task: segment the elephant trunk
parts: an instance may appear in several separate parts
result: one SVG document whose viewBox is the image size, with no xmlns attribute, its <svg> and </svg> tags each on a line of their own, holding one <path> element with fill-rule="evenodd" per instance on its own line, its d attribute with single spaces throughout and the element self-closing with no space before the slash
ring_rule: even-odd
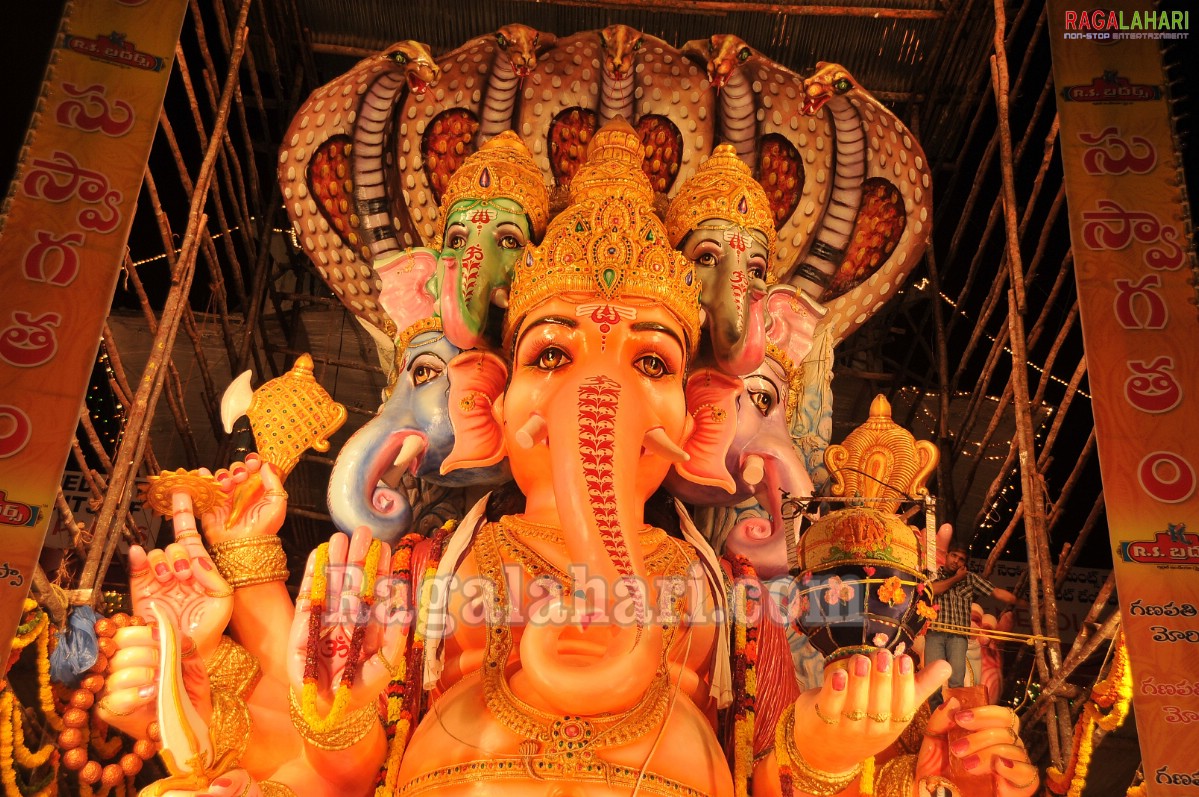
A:
<svg viewBox="0 0 1199 797">
<path fill-rule="evenodd" d="M 348 440 L 335 462 L 330 478 L 327 497 L 331 518 L 338 529 L 348 534 L 363 526 L 368 527 L 374 537 L 388 543 L 395 542 L 410 530 L 413 515 L 407 492 L 400 483 L 400 478 L 405 472 L 414 473 L 427 447 L 426 435 L 415 430 L 394 428 L 391 420 L 384 413 L 366 424 Z"/>
<path fill-rule="evenodd" d="M 766 293 L 752 287 L 742 295 L 733 290 L 728 304 L 713 308 L 711 334 L 715 359 L 719 368 L 726 373 L 738 376 L 747 375 L 761 366 L 765 356 L 766 341 L 765 326 L 765 303 Z"/>
<path fill-rule="evenodd" d="M 646 433 L 658 428 L 642 414 L 614 379 L 600 375 L 581 380 L 574 396 L 577 412 L 556 412 L 549 422 L 548 435 L 557 508 L 575 573 L 585 574 L 586 582 L 573 584 L 574 595 L 564 600 L 578 626 L 531 624 L 521 642 L 522 678 L 557 712 L 589 715 L 624 710 L 643 697 L 660 667 L 663 641 L 661 628 L 648 620 L 655 598 L 655 590 L 648 583 L 636 535 L 643 525 L 643 501 L 639 498 L 638 471 Z"/>
<path fill-rule="evenodd" d="M 491 297 L 491 286 L 480 282 L 483 260 L 481 252 L 472 247 L 465 254 L 461 262 L 456 257 L 446 257 L 442 259 L 443 277 L 441 286 L 440 309 L 444 332 L 451 343 L 464 351 L 480 347 L 483 343 L 483 332 L 486 326 Z"/>
<path fill-rule="evenodd" d="M 783 517 L 793 515 L 783 503 L 808 498 L 814 493 L 811 479 L 797 457 L 777 454 L 791 445 L 789 438 L 764 437 L 756 440 L 741 454 L 742 468 L 738 483 L 747 482 L 758 503 L 766 511 L 767 517 L 748 517 L 739 520 L 724 544 L 727 552 L 747 556 L 753 563 L 760 577 L 769 578 L 785 575 L 789 570 L 787 536 L 791 531 L 791 523 Z M 746 473 L 756 469 L 758 473 Z"/>
</svg>

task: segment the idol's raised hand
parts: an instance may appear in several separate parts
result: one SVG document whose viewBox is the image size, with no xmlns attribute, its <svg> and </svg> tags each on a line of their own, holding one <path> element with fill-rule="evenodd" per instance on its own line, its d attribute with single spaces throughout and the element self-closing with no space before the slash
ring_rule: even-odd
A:
<svg viewBox="0 0 1199 797">
<path fill-rule="evenodd" d="M 375 701 L 396 672 L 404 647 L 404 628 L 398 623 L 388 623 L 389 613 L 385 600 L 390 574 L 390 547 L 372 538 L 363 526 L 350 538 L 338 533 L 309 556 L 289 639 L 288 677 L 295 697 L 308 715 L 315 709 L 325 714 L 332 704 L 351 712 Z M 313 691 L 317 698 L 315 707 L 312 702 Z"/>
<path fill-rule="evenodd" d="M 956 698 L 951 698 L 931 715 L 920 751 L 916 771 L 917 783 L 925 782 L 921 796 L 935 790 L 926 788 L 938 778 L 950 778 L 952 759 L 957 759 L 961 769 L 970 774 L 992 776 L 996 797 L 1029 797 L 1038 791 L 1040 783 L 1039 771 L 1031 762 L 1018 733 L 1018 717 L 1009 707 L 988 705 L 962 710 Z M 949 732 L 955 728 L 966 731 L 950 743 Z"/>
<path fill-rule="evenodd" d="M 906 655 L 895 656 L 881 649 L 870 657 L 859 655 L 834 663 L 826 669 L 823 686 L 803 693 L 796 702 L 794 736 L 798 752 L 811 767 L 827 772 L 845 772 L 891 745 L 913 719 L 919 706 L 948 679 L 951 667 L 945 662 L 936 662 L 916 673 L 912 658 Z"/>
<path fill-rule="evenodd" d="M 131 546 L 129 554 L 130 585 L 133 613 L 145 617 L 152 617 L 151 604 L 159 606 L 172 620 L 181 633 L 192 639 L 201 658 L 206 660 L 216 649 L 233 610 L 233 590 L 216 569 L 198 533 L 191 499 L 186 492 L 177 492 L 172 495 L 175 542 L 162 549 L 155 549 L 148 552 L 139 546 Z"/>
<path fill-rule="evenodd" d="M 204 536 L 211 545 L 242 538 L 277 535 L 286 515 L 287 496 L 275 467 L 262 461 L 258 454 L 250 453 L 244 462 L 237 462 L 213 474 L 226 500 L 216 503 L 211 511 L 202 516 Z M 201 469 L 201 473 L 207 474 L 207 470 Z"/>
</svg>

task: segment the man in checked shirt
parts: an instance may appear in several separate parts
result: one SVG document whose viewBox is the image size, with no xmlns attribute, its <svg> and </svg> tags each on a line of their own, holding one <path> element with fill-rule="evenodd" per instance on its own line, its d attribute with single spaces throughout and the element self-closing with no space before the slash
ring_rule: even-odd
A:
<svg viewBox="0 0 1199 797">
<path fill-rule="evenodd" d="M 936 623 L 947 630 L 930 630 L 925 638 L 924 657 L 925 665 L 938 660 L 947 660 L 952 667 L 952 674 L 948 683 L 949 687 L 962 687 L 964 682 L 972 602 L 979 596 L 990 596 L 1008 605 L 1024 605 L 1025 603 L 1010 592 L 996 587 L 967 568 L 968 550 L 964 544 L 954 543 L 948 552 L 945 564 L 933 586 L 934 597 L 940 606 Z M 929 699 L 930 708 L 935 710 L 944 699 L 939 689 Z"/>
</svg>

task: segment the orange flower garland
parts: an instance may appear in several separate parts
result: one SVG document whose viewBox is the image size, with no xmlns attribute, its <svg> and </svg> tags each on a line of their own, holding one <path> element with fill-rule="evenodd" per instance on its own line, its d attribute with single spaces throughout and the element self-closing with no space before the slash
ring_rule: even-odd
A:
<svg viewBox="0 0 1199 797">
<path fill-rule="evenodd" d="M 1110 732 L 1120 726 L 1126 718 L 1132 695 L 1132 678 L 1124 636 L 1122 631 L 1117 641 L 1113 663 L 1106 678 L 1096 684 L 1091 690 L 1090 698 L 1076 724 L 1071 760 L 1064 772 L 1050 766 L 1047 771 L 1048 788 L 1052 793 L 1072 797 L 1080 797 L 1085 785 L 1093 750 L 1095 726 Z M 1101 709 L 1111 708 L 1106 715 L 1101 713 Z"/>
</svg>

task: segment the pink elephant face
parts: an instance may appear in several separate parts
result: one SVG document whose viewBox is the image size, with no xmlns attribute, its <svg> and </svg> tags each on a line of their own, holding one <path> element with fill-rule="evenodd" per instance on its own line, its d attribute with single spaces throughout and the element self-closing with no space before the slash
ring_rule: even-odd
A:
<svg viewBox="0 0 1199 797">
<path fill-rule="evenodd" d="M 552 465 L 549 447 L 535 434 L 530 435 L 534 445 L 526 450 L 516 435 L 537 415 L 552 429 L 556 426 L 554 414 L 565 414 L 572 423 L 577 419 L 599 419 L 598 435 L 612 436 L 615 447 L 626 437 L 638 447 L 648 431 L 660 427 L 671 441 L 680 442 L 690 430 L 683 388 L 683 373 L 687 357 L 682 326 L 670 313 L 656 306 L 620 304 L 579 304 L 555 297 L 531 312 L 515 340 L 510 380 L 502 405 L 505 447 L 518 455 L 511 457 L 513 477 L 531 501 L 537 493 L 545 494 L 552 482 Z M 637 466 L 638 499 L 644 500 L 661 484 L 672 462 L 650 451 L 642 450 Z M 608 409 L 617 407 L 610 416 L 604 421 Z"/>
</svg>

